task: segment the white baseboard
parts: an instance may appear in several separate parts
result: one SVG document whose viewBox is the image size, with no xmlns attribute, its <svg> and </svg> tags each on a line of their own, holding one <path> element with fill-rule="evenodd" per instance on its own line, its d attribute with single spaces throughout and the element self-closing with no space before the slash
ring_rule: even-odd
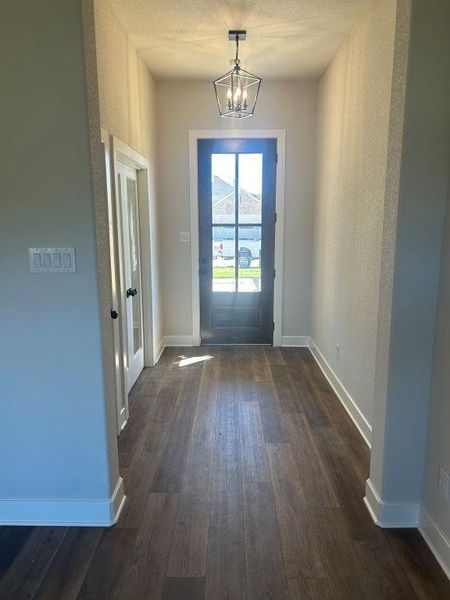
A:
<svg viewBox="0 0 450 600">
<path fill-rule="evenodd" d="M 397 502 L 383 501 L 369 478 L 366 482 L 366 494 L 364 498 L 364 502 L 375 524 L 383 528 L 414 528 L 418 526 L 419 520 L 420 504 L 417 502 Z"/>
<path fill-rule="evenodd" d="M 310 341 L 310 350 L 319 366 L 342 404 L 358 429 L 369 448 L 371 447 L 372 431 L 372 427 L 360 409 L 355 401 L 350 395 L 322 354 L 312 339 Z"/>
<path fill-rule="evenodd" d="M 450 540 L 442 530 L 438 526 L 422 505 L 420 513 L 419 531 L 446 575 L 450 579 Z"/>
<path fill-rule="evenodd" d="M 282 336 L 281 341 L 281 345 L 284 347 L 309 347 L 310 343 L 309 336 Z"/>
<path fill-rule="evenodd" d="M 126 498 L 124 492 L 123 481 L 120 476 L 110 499 L 101 500 L 0 500 L 0 525 L 49 526 L 92 526 L 107 527 L 116 523 L 124 506 Z"/>
<path fill-rule="evenodd" d="M 185 335 L 171 335 L 169 336 L 164 336 L 163 341 L 164 347 L 178 346 L 183 347 L 188 347 L 194 345 L 193 340 L 193 336 Z"/>
<path fill-rule="evenodd" d="M 159 361 L 163 352 L 165 347 L 164 342 L 164 338 L 162 338 L 156 348 L 155 353 L 154 365 L 156 365 Z"/>
</svg>

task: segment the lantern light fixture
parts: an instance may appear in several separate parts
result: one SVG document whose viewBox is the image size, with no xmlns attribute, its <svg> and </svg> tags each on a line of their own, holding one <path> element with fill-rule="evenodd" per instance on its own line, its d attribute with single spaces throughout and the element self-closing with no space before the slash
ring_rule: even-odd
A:
<svg viewBox="0 0 450 600">
<path fill-rule="evenodd" d="M 233 69 L 220 77 L 213 82 L 218 107 L 220 116 L 231 118 L 244 118 L 252 116 L 254 113 L 257 100 L 262 79 L 243 69 L 240 64 L 239 53 L 239 42 L 246 39 L 246 30 L 230 30 L 228 36 L 230 41 L 235 41 L 236 47 L 236 51 Z"/>
</svg>

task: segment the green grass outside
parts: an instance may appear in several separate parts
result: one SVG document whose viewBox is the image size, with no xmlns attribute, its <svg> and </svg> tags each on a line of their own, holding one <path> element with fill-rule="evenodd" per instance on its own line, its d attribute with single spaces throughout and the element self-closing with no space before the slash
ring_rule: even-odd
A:
<svg viewBox="0 0 450 600">
<path fill-rule="evenodd" d="M 213 267 L 213 279 L 234 278 L 234 267 Z M 239 278 L 252 278 L 261 279 L 261 268 L 253 267 L 247 268 L 239 269 Z"/>
</svg>

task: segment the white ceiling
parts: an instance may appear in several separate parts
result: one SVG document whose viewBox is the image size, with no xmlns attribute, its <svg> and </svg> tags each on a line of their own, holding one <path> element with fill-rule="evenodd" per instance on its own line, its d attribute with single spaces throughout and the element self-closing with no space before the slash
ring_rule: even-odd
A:
<svg viewBox="0 0 450 600">
<path fill-rule="evenodd" d="M 124 0 L 109 0 L 113 10 L 156 79 L 162 80 L 183 79 L 212 79 L 229 70 L 229 61 L 234 56 L 234 44 L 228 41 L 228 29 L 247 29 L 247 40 L 241 44 L 242 67 L 267 79 L 316 79 L 321 75 L 357 20 L 372 0 Z"/>
</svg>

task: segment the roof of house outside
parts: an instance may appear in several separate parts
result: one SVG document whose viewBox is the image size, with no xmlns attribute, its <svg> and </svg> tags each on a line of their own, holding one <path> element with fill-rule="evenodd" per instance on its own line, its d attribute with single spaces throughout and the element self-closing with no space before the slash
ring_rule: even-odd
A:
<svg viewBox="0 0 450 600">
<path fill-rule="evenodd" d="M 212 185 L 212 197 L 213 221 L 216 223 L 227 223 L 234 222 L 234 213 L 235 209 L 234 198 L 234 187 L 219 177 L 214 175 Z M 260 194 L 253 194 L 241 188 L 239 203 L 239 221 L 242 223 L 257 223 L 261 221 L 261 214 L 262 200 Z"/>
</svg>

